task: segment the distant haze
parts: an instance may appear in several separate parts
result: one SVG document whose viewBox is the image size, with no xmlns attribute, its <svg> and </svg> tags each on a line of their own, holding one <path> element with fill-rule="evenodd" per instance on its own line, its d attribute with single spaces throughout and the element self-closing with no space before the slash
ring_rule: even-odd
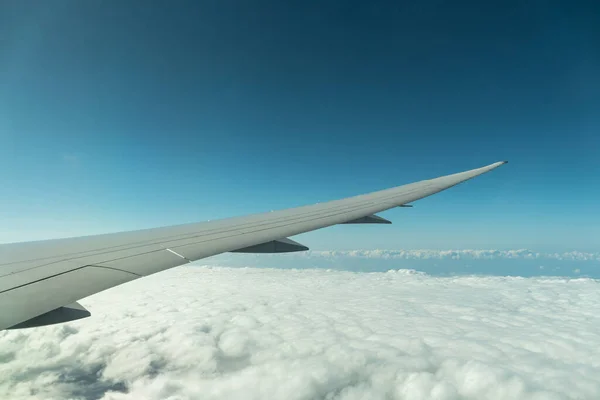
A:
<svg viewBox="0 0 600 400">
<path fill-rule="evenodd" d="M 226 265 L 282 268 L 289 269 L 331 269 L 361 272 L 384 272 L 391 269 L 414 269 L 438 276 L 471 275 L 518 276 L 563 276 L 600 278 L 600 253 L 582 252 L 577 251 L 546 253 L 524 249 L 508 250 L 433 250 L 429 249 L 413 250 L 380 250 L 326 251 L 313 251 L 285 254 L 263 255 L 239 254 L 225 254 L 212 258 L 212 262 Z"/>
</svg>

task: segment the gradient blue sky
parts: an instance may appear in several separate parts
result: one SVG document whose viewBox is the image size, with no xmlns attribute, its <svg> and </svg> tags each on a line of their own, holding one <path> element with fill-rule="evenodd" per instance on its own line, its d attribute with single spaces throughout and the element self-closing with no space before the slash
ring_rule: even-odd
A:
<svg viewBox="0 0 600 400">
<path fill-rule="evenodd" d="M 26 2 L 0 1 L 0 243 L 152 227 L 266 211 L 339 198 L 469 169 L 506 159 L 511 163 L 485 176 L 419 202 L 414 209 L 397 209 L 382 214 L 395 222 L 392 226 L 343 226 L 304 235 L 302 241 L 314 249 L 399 248 L 531 248 L 539 251 L 600 250 L 599 180 L 600 120 L 600 8 L 597 2 L 535 1 L 482 2 L 234 1 L 70 1 Z"/>
</svg>

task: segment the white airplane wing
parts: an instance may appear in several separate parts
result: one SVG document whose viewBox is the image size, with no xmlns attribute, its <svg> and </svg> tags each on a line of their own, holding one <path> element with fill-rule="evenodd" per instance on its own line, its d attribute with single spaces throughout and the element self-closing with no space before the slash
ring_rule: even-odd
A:
<svg viewBox="0 0 600 400">
<path fill-rule="evenodd" d="M 0 329 L 12 329 L 46 325 L 78 319 L 91 315 L 76 301 L 90 295 L 135 279 L 197 260 L 225 252 L 273 253 L 308 250 L 308 248 L 289 239 L 290 236 L 338 224 L 351 223 L 391 223 L 373 214 L 392 208 L 398 207 L 441 191 L 496 168 L 506 162 L 498 162 L 481 168 L 335 201 L 272 212 L 213 221 L 127 232 L 82 237 L 0 245 Z"/>
</svg>

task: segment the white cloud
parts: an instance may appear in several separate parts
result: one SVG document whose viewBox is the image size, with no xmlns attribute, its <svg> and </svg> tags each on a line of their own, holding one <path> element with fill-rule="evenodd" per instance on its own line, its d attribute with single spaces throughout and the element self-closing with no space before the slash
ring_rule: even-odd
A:
<svg viewBox="0 0 600 400">
<path fill-rule="evenodd" d="M 497 250 L 493 249 L 481 250 L 465 249 L 467 250 L 432 250 L 428 249 L 408 250 L 387 250 L 380 249 L 376 250 L 329 251 L 312 251 L 301 253 L 297 256 L 306 257 L 341 258 L 346 257 L 380 259 L 479 259 L 524 259 L 528 260 L 541 259 L 550 259 L 572 261 L 600 261 L 600 253 L 574 251 L 559 253 L 547 253 L 535 252 L 527 249 L 505 250 Z"/>
<path fill-rule="evenodd" d="M 192 267 L 171 270 L 106 291 L 81 301 L 93 314 L 90 318 L 69 324 L 26 330 L 0 332 L 0 398 L 13 399 L 242 399 L 401 399 L 405 400 L 504 399 L 600 399 L 600 292 L 597 280 L 587 279 L 480 277 L 434 277 L 415 271 L 402 270 L 385 273 L 354 273 L 341 271 Z"/>
</svg>

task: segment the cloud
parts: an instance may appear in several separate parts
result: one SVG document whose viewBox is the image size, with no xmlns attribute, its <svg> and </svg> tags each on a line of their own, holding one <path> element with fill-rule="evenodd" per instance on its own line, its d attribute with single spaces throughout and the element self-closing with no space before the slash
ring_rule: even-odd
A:
<svg viewBox="0 0 600 400">
<path fill-rule="evenodd" d="M 464 259 L 486 260 L 495 259 L 521 259 L 525 260 L 544 259 L 550 259 L 566 261 L 600 261 L 600 253 L 574 251 L 559 253 L 545 253 L 535 252 L 527 249 L 507 250 L 496 250 L 492 249 L 484 250 L 431 250 L 427 249 L 411 250 L 379 250 L 326 251 L 313 251 L 302 253 L 298 253 L 299 256 L 308 257 L 341 258 L 348 257 L 359 258 L 382 259 L 406 259 L 410 260 L 423 259 L 453 259 L 457 260 Z"/>
<path fill-rule="evenodd" d="M 596 313 L 600 303 L 599 281 L 589 279 L 493 277 L 434 277 L 412 270 L 393 270 L 386 273 L 359 273 L 319 270 L 288 270 L 189 266 L 167 271 L 101 293 L 80 301 L 93 313 L 91 318 L 67 324 L 27 330 L 0 332 L 0 398 L 21 399 L 178 399 L 400 399 L 404 400 L 507 399 L 600 399 L 600 314 Z"/>
</svg>

